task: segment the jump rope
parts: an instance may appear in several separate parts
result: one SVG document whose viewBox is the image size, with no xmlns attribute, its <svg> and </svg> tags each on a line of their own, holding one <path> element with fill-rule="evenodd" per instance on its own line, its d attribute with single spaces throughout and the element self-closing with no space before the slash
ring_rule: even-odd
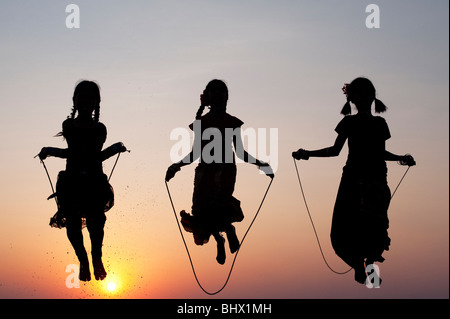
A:
<svg viewBox="0 0 450 319">
<path fill-rule="evenodd" d="M 54 198 L 57 205 L 58 206 L 57 196 L 53 196 L 55 195 L 55 189 L 54 189 L 52 181 L 47 168 L 45 164 L 44 160 L 39 158 L 42 164 L 45 171 L 51 187 L 52 193 L 47 199 Z M 117 156 L 108 178 L 108 182 L 109 182 L 111 178 L 118 161 L 121 153 L 119 152 Z M 33 157 L 35 158 L 39 156 L 39 154 L 35 156 Z M 130 150 L 127 150 L 127 152 L 130 152 Z"/>
<path fill-rule="evenodd" d="M 212 295 L 216 295 L 224 289 L 228 283 L 236 261 L 239 252 L 243 244 L 245 238 L 250 230 L 260 211 L 269 190 L 273 181 L 272 177 L 271 180 L 267 188 L 263 197 L 256 213 L 254 217 L 246 231 L 241 241 L 238 249 L 235 253 L 232 264 L 225 282 L 221 288 L 216 291 L 212 292 L 207 291 L 201 284 L 196 273 L 194 265 L 187 245 L 181 228 L 180 223 L 177 217 L 176 211 L 168 185 L 167 180 L 165 183 L 168 194 L 179 231 L 183 241 L 189 260 L 192 271 L 196 281 L 198 285 L 205 294 Z"/>
<path fill-rule="evenodd" d="M 244 235 L 242 239 L 238 249 L 235 254 L 231 267 L 225 282 L 222 287 L 218 290 L 214 292 L 210 292 L 203 288 L 197 276 L 193 263 L 192 259 L 179 223 L 174 205 L 170 191 L 168 185 L 166 181 L 165 182 L 166 187 L 171 204 L 178 227 L 181 236 L 187 253 L 194 276 L 198 285 L 205 293 L 209 295 L 213 295 L 217 294 L 223 290 L 227 285 L 234 267 L 236 260 L 238 254 L 241 248 L 245 238 L 250 230 L 259 213 L 273 181 L 273 177 L 271 180 L 265 192 L 261 202 L 255 215 Z M 55 191 L 50 175 L 43 159 L 40 159 L 41 164 L 42 164 L 47 176 L 52 191 L 52 195 L 48 199 L 54 197 L 57 207 L 58 205 L 57 196 L 55 196 Z M 108 178 L 108 183 L 111 178 L 118 161 L 121 153 L 118 153 L 115 161 Z M 35 158 L 39 156 L 36 154 Z M 129 150 L 126 151 L 130 152 Z"/>
<path fill-rule="evenodd" d="M 192 259 L 177 216 L 170 190 L 166 180 L 165 184 L 174 215 L 185 249 L 187 253 L 193 274 L 198 285 L 205 294 L 212 295 L 216 295 L 224 289 L 228 283 L 232 273 L 239 252 L 247 235 L 256 219 L 264 202 L 273 181 L 273 177 L 271 180 L 266 190 L 258 208 L 253 218 L 242 239 L 238 249 L 235 253 L 234 258 L 225 282 L 221 288 L 213 292 L 207 291 L 201 284 L 198 278 Z M 348 273 L 352 268 L 349 269 L 343 272 L 335 271 L 328 263 L 322 249 L 317 231 L 308 206 L 304 190 L 302 184 L 297 164 L 295 158 L 293 160 L 302 196 L 316 239 L 321 255 L 326 265 L 333 273 L 341 275 Z M 55 193 L 54 187 L 44 160 L 40 159 L 45 171 L 51 187 L 53 195 Z M 408 167 L 391 195 L 391 201 L 395 194 L 408 172 L 411 166 Z M 107 181 L 109 182 L 119 159 L 121 153 L 118 153 L 115 161 Z M 58 206 L 57 198 L 55 195 L 55 201 Z"/>
<path fill-rule="evenodd" d="M 352 270 L 352 267 L 344 272 L 340 272 L 333 269 L 328 263 L 323 252 L 317 232 L 308 206 L 306 198 L 301 181 L 299 172 L 295 158 L 294 159 L 294 164 L 299 184 L 304 203 L 315 235 L 316 239 L 322 258 L 324 261 L 326 265 L 333 273 L 341 275 L 345 274 Z M 411 166 L 408 166 L 408 167 L 400 180 L 391 196 L 391 201 L 394 196 L 397 190 L 408 172 Z"/>
<path fill-rule="evenodd" d="M 165 181 L 165 184 L 174 215 L 186 252 L 188 256 L 191 268 L 196 281 L 201 290 L 205 293 L 209 295 L 216 295 L 224 289 L 228 283 L 232 273 L 239 252 L 247 235 L 251 228 L 258 215 L 273 181 L 272 178 L 266 190 L 262 200 L 255 215 L 245 233 L 242 239 L 239 247 L 235 254 L 234 258 L 225 282 L 221 288 L 213 292 L 207 291 L 202 285 L 199 280 L 185 239 L 182 231 L 180 223 L 177 217 L 176 211 L 171 194 L 167 181 Z M 347 271 L 341 272 L 334 270 L 328 263 L 323 252 L 317 232 L 308 206 L 306 198 L 301 181 L 296 161 L 294 158 L 294 163 L 302 195 L 306 208 L 318 245 L 320 251 L 323 259 L 327 267 L 334 273 L 342 275 L 348 273 L 352 268 L 348 269 Z M 400 180 L 391 196 L 391 200 L 408 172 L 411 166 L 408 167 Z"/>
</svg>

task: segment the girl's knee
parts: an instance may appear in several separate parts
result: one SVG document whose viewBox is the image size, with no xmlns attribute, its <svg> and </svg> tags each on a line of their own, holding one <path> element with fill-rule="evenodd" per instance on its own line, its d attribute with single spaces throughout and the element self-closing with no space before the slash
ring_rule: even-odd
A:
<svg viewBox="0 0 450 319">
<path fill-rule="evenodd" d="M 106 221 L 106 217 L 105 214 L 95 214 L 97 215 L 90 216 L 86 218 L 86 225 L 88 229 L 88 230 L 101 228 L 102 230 L 104 226 Z"/>
</svg>

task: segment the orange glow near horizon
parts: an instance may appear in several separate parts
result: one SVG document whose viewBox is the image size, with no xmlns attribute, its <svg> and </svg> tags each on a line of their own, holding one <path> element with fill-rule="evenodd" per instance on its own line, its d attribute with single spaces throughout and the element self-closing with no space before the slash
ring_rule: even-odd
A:
<svg viewBox="0 0 450 319">
<path fill-rule="evenodd" d="M 448 23 L 449 1 L 377 1 L 381 14 L 381 28 L 368 29 L 364 23 L 368 14 L 361 0 L 335 1 L 127 1 L 79 1 L 81 16 L 80 29 L 68 29 L 65 24 L 66 12 L 61 1 L 0 1 L 0 41 L 2 45 L 0 64 L 0 144 L 2 152 L 0 162 L 0 299 L 105 298 L 194 299 L 198 298 L 303 299 L 366 298 L 370 299 L 449 298 L 449 98 Z M 197 286 L 164 183 L 165 172 L 172 163 L 171 152 L 178 141 L 170 139 L 175 129 L 187 130 L 199 107 L 200 97 L 208 81 L 223 78 L 230 92 L 226 111 L 244 122 L 242 128 L 252 132 L 277 130 L 275 178 L 259 214 L 241 247 L 227 286 L 216 296 L 208 296 Z M 389 234 L 392 246 L 379 266 L 383 282 L 380 289 L 370 289 L 354 282 L 353 272 L 336 276 L 324 264 L 304 204 L 291 154 L 299 148 L 316 149 L 332 146 L 336 137 L 335 127 L 342 118 L 340 111 L 345 102 L 341 87 L 361 75 L 373 81 L 378 97 L 389 109 L 380 115 L 387 121 L 392 137 L 385 145 L 393 154 L 412 154 L 418 164 L 409 170 L 389 207 Z M 101 86 L 100 120 L 107 128 L 106 147 L 121 141 L 130 151 L 121 155 L 111 179 L 116 205 L 107 213 L 102 259 L 108 276 L 102 281 L 93 280 L 80 283 L 79 288 L 66 286 L 67 265 L 79 265 L 65 229 L 53 229 L 47 224 L 57 209 L 54 201 L 46 199 L 52 192 L 43 166 L 35 156 L 45 146 L 66 148 L 65 139 L 55 136 L 71 112 L 74 84 L 81 79 L 94 80 Z M 313 158 L 297 163 L 309 208 L 327 261 L 339 272 L 349 268 L 337 257 L 329 240 L 333 208 L 348 150 L 346 145 L 337 158 Z M 235 225 L 238 238 L 242 239 L 257 210 L 270 180 L 253 165 L 238 163 L 234 196 L 241 201 L 245 219 Z M 199 281 L 207 291 L 216 291 L 224 285 L 234 257 L 226 244 L 226 264 L 216 263 L 216 241 L 196 247 L 191 233 L 183 232 Z M 169 183 L 178 220 L 180 210 L 191 211 L 195 164 L 184 166 Z M 405 167 L 388 162 L 388 182 L 392 192 L 405 171 Z M 58 172 L 65 169 L 65 160 L 49 157 L 45 161 L 54 187 Z M 271 149 L 269 137 L 253 148 L 256 157 Z M 102 167 L 108 176 L 116 158 L 109 158 Z M 89 230 L 83 229 L 84 243 L 90 259 Z"/>
</svg>

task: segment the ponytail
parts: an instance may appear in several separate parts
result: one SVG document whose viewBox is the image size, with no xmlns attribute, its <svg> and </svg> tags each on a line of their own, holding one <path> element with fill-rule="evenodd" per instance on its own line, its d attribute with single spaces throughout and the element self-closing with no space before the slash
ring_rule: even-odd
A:
<svg viewBox="0 0 450 319">
<path fill-rule="evenodd" d="M 94 110 L 93 120 L 96 122 L 99 122 L 100 112 L 100 105 L 97 105 Z M 74 106 L 73 108 L 72 106 L 72 110 L 70 114 L 67 118 L 72 119 L 74 119 L 77 111 Z"/>
<path fill-rule="evenodd" d="M 94 110 L 94 114 L 93 118 L 95 122 L 99 122 L 100 112 L 100 105 L 97 105 Z"/>
<path fill-rule="evenodd" d="M 97 122 L 99 121 L 100 111 L 100 101 L 101 103 L 100 88 L 99 86 L 96 82 L 87 80 L 82 80 L 77 83 L 74 92 L 72 99 L 73 102 L 75 102 L 75 99 L 78 94 L 83 93 L 89 93 L 93 94 L 98 103 L 94 108 L 94 112 L 93 119 L 96 123 Z M 73 119 L 74 119 L 77 111 L 74 105 L 72 108 L 71 114 L 67 117 Z"/>
<path fill-rule="evenodd" d="M 355 79 L 349 84 L 344 84 L 344 87 L 342 89 L 347 98 L 347 101 L 341 111 L 341 114 L 346 115 L 351 114 L 351 108 L 350 101 L 354 102 L 355 94 L 359 94 L 359 100 L 365 103 L 371 101 L 370 103 L 375 102 L 375 112 L 380 113 L 384 112 L 388 109 L 385 104 L 375 97 L 376 95 L 376 91 L 374 86 L 371 81 L 366 78 L 359 77 Z"/>
<path fill-rule="evenodd" d="M 351 106 L 349 101 L 347 100 L 346 104 L 344 106 L 341 111 L 342 116 L 343 115 L 347 115 L 351 114 Z"/>
<path fill-rule="evenodd" d="M 380 100 L 376 98 L 375 99 L 375 112 L 378 113 L 382 113 L 386 111 L 387 109 L 386 105 Z"/>
</svg>

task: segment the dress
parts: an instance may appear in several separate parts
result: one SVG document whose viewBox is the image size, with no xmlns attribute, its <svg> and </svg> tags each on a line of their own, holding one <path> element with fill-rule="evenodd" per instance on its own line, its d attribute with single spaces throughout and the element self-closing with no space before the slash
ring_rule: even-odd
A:
<svg viewBox="0 0 450 319">
<path fill-rule="evenodd" d="M 101 151 L 106 138 L 106 127 L 101 123 L 97 123 L 90 127 L 77 127 L 74 123 L 74 119 L 68 119 L 63 122 L 63 129 L 62 133 L 68 144 L 66 170 L 59 172 L 56 187 L 56 194 L 58 206 L 58 211 L 51 219 L 50 226 L 59 228 L 66 227 L 67 219 L 82 219 L 84 228 L 86 218 L 91 218 L 104 219 L 104 213 L 110 209 L 114 204 L 114 192 L 105 175 L 102 168 Z"/>
<path fill-rule="evenodd" d="M 348 264 L 352 266 L 367 258 L 381 262 L 385 259 L 381 256 L 384 251 L 389 249 L 390 241 L 387 230 L 389 226 L 388 211 L 391 195 L 387 182 L 387 167 L 384 159 L 385 147 L 385 141 L 390 138 L 390 131 L 383 117 L 357 114 L 344 117 L 335 129 L 337 133 L 348 138 L 349 154 L 342 176 L 333 213 L 331 232 L 331 241 L 336 254 Z"/>
<path fill-rule="evenodd" d="M 181 222 L 185 230 L 193 233 L 194 241 L 197 245 L 202 245 L 208 242 L 211 234 L 223 231 L 233 223 L 242 221 L 244 217 L 239 200 L 232 196 L 235 184 L 237 171 L 233 149 L 233 139 L 231 134 L 231 130 L 238 129 L 242 126 L 243 122 L 237 118 L 225 112 L 215 113 L 209 112 L 191 125 L 190 128 L 196 131 L 197 125 L 201 125 L 201 133 L 204 138 L 204 132 L 209 129 L 216 133 L 210 139 L 202 140 L 200 162 L 195 170 L 192 214 L 189 214 L 184 211 L 181 212 Z M 217 147 L 209 148 L 211 143 Z"/>
</svg>

